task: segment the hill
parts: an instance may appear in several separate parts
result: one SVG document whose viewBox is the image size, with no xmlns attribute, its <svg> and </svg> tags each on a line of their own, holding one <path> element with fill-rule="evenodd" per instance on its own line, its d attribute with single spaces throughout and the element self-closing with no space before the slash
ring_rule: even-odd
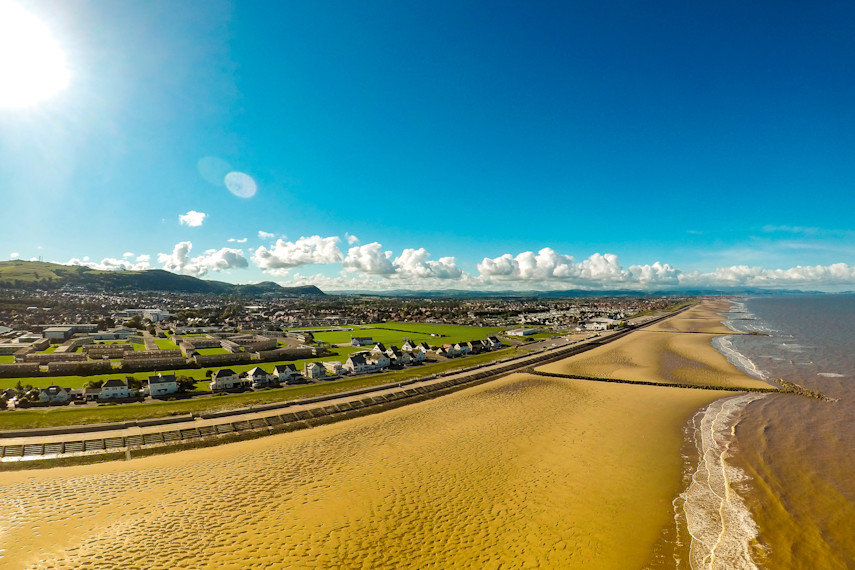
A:
<svg viewBox="0 0 855 570">
<path fill-rule="evenodd" d="M 80 287 L 93 291 L 158 291 L 188 293 L 232 294 L 246 296 L 269 294 L 289 296 L 297 296 L 326 295 L 315 286 L 283 287 L 269 281 L 256 284 L 237 285 L 219 281 L 205 280 L 185 275 L 178 275 L 164 270 L 156 269 L 141 271 L 102 271 L 83 266 L 70 266 L 46 262 L 15 260 L 10 261 L 0 261 L 0 288 L 24 288 L 34 286 L 43 288 L 56 289 L 64 287 Z"/>
</svg>

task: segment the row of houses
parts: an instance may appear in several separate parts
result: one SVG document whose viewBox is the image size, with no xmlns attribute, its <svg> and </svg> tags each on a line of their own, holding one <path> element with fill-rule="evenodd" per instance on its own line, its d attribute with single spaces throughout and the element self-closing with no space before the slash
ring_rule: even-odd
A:
<svg viewBox="0 0 855 570">
<path fill-rule="evenodd" d="M 258 389 L 268 387 L 279 387 L 282 383 L 289 384 L 298 384 L 306 382 L 305 377 L 298 372 L 295 365 L 291 364 L 276 365 L 271 374 L 259 367 L 255 367 L 247 372 L 245 377 L 228 368 L 218 370 L 213 373 L 210 380 L 210 388 L 212 392 L 221 392 L 243 390 L 251 388 Z"/>
</svg>

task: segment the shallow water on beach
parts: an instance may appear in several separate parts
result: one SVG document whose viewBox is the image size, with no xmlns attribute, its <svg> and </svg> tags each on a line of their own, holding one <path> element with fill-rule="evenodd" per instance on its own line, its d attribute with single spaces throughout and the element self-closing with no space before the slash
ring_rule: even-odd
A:
<svg viewBox="0 0 855 570">
<path fill-rule="evenodd" d="M 755 298 L 736 305 L 728 321 L 736 330 L 761 332 L 770 336 L 732 336 L 718 346 L 731 360 L 749 372 L 771 378 L 780 377 L 839 400 L 832 403 L 788 395 L 769 395 L 746 404 L 728 423 L 731 434 L 723 434 L 720 442 L 726 451 L 726 463 L 735 473 L 730 484 L 735 495 L 745 504 L 756 527 L 756 538 L 743 535 L 756 563 L 763 568 L 798 569 L 855 568 L 855 382 L 855 295 Z"/>
<path fill-rule="evenodd" d="M 598 383 L 516 375 L 438 399 L 333 425 L 224 446 L 117 463 L 5 474 L 0 484 L 0 564 L 16 568 L 400 568 L 497 567 L 608 568 L 643 566 L 661 530 L 671 523 L 670 503 L 680 486 L 680 425 L 713 397 L 701 391 Z"/>
</svg>

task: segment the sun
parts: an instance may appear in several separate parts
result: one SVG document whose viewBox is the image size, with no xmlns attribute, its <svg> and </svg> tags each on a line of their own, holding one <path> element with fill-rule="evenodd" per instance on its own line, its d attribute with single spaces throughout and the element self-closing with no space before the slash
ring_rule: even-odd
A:
<svg viewBox="0 0 855 570">
<path fill-rule="evenodd" d="M 67 87 L 70 78 L 65 55 L 45 25 L 28 12 L 6 0 L 0 0 L 0 108 L 13 108 L 30 107 L 51 98 Z"/>
</svg>

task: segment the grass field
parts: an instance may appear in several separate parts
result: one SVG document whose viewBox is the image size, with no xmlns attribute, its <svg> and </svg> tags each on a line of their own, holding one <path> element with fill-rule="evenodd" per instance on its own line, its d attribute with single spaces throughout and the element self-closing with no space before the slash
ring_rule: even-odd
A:
<svg viewBox="0 0 855 570">
<path fill-rule="evenodd" d="M 196 351 L 201 355 L 208 355 L 227 354 L 230 352 L 223 348 L 201 348 Z"/>
<path fill-rule="evenodd" d="M 314 336 L 317 341 L 335 344 L 349 343 L 354 336 L 371 337 L 374 342 L 381 342 L 387 346 L 392 345 L 400 346 L 404 341 L 404 336 L 417 343 L 426 342 L 431 345 L 449 344 L 478 339 L 482 340 L 491 335 L 501 332 L 503 328 L 403 323 L 393 323 L 372 324 L 349 331 L 344 331 L 317 333 Z M 430 336 L 434 334 L 443 336 Z"/>
<path fill-rule="evenodd" d="M 154 339 L 155 342 L 159 349 L 164 350 L 173 349 L 177 349 L 179 348 L 175 343 L 168 339 Z"/>
<path fill-rule="evenodd" d="M 0 355 L 0 363 L 14 363 L 14 355 Z"/>
<path fill-rule="evenodd" d="M 523 349 L 507 348 L 498 351 L 441 362 L 429 363 L 396 371 L 362 376 L 312 384 L 217 397 L 211 397 L 177 401 L 78 408 L 72 406 L 52 409 L 35 409 L 0 412 L 0 430 L 121 421 L 224 410 L 339 392 L 400 381 L 472 366 L 527 352 Z M 252 368 L 254 364 L 240 367 L 230 367 L 236 371 Z M 273 363 L 262 366 L 267 370 L 272 370 Z M 328 357 L 314 360 L 332 360 Z"/>
</svg>

